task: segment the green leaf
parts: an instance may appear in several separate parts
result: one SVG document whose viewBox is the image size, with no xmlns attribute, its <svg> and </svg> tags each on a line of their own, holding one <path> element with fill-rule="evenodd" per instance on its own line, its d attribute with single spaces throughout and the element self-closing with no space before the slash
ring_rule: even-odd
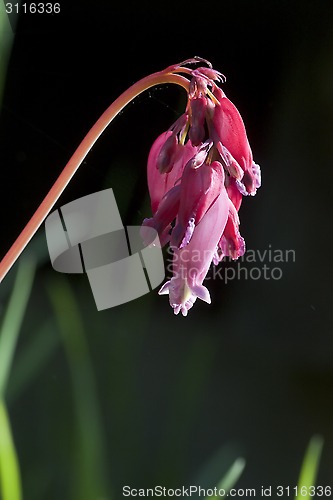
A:
<svg viewBox="0 0 333 500">
<path fill-rule="evenodd" d="M 234 487 L 241 475 L 245 467 L 245 460 L 241 457 L 236 459 L 230 468 L 218 484 L 217 487 L 217 491 L 221 490 L 225 490 L 225 496 L 227 496 L 228 492 Z M 204 500 L 219 500 L 222 496 L 209 496 Z"/>
<path fill-rule="evenodd" d="M 11 428 L 6 406 L 3 400 L 0 398 L 0 471 L 2 500 L 22 500 L 21 484 L 19 468 L 15 447 L 13 442 Z"/>
<path fill-rule="evenodd" d="M 13 35 L 8 16 L 6 12 L 4 2 L 0 2 L 0 104 L 1 106 L 2 96 L 5 84 L 7 66 L 13 39 Z"/>
<path fill-rule="evenodd" d="M 88 345 L 85 335 L 85 327 L 76 298 L 66 278 L 61 275 L 53 278 L 48 288 L 48 292 L 55 314 L 56 320 L 68 362 L 71 380 L 76 418 L 75 427 L 76 436 L 74 486 L 73 499 L 84 500 L 90 500 L 94 498 L 110 498 L 108 491 L 108 482 L 105 467 L 105 451 L 104 447 L 105 439 L 102 429 L 100 410 L 93 368 Z"/>
<path fill-rule="evenodd" d="M 22 258 L 20 261 L 14 285 L 2 323 L 0 333 L 0 397 L 3 398 L 6 388 L 18 337 L 34 279 L 36 264 L 32 258 Z"/>
<path fill-rule="evenodd" d="M 309 494 L 311 493 L 310 487 L 315 485 L 324 441 L 320 435 L 314 435 L 311 439 L 307 448 L 301 469 L 299 478 L 298 482 L 297 493 L 294 500 L 309 500 L 314 496 Z"/>
</svg>

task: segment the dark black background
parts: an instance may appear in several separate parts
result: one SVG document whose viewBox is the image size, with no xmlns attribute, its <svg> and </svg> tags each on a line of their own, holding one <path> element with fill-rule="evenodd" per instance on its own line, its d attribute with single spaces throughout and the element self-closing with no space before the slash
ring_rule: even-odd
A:
<svg viewBox="0 0 333 500">
<path fill-rule="evenodd" d="M 331 228 L 332 200 L 333 46 L 333 8 L 328 1 L 292 1 L 148 2 L 62 1 L 60 15 L 20 15 L 9 64 L 1 120 L 1 170 L 2 256 L 29 218 L 85 134 L 110 103 L 137 79 L 195 55 L 209 59 L 214 67 L 226 75 L 225 93 L 238 107 L 244 119 L 255 159 L 262 167 L 263 184 L 256 197 L 244 200 L 240 213 L 242 232 L 249 248 L 295 249 L 297 261 L 284 264 L 282 281 L 234 282 L 227 286 L 220 282 L 211 284 L 213 305 L 197 304 L 187 319 L 173 317 L 165 297 L 157 297 L 138 364 L 142 388 L 142 406 L 145 417 L 140 432 L 144 432 L 147 449 L 136 450 L 125 440 L 130 460 L 125 452 L 115 466 L 119 483 L 133 479 L 140 485 L 140 461 L 146 465 L 144 480 L 148 486 L 154 481 L 153 469 L 155 444 L 164 430 L 166 409 L 177 384 L 176 373 L 193 341 L 206 346 L 213 359 L 203 395 L 196 409 L 188 446 L 187 478 L 223 444 L 236 441 L 249 464 L 240 485 L 247 487 L 280 483 L 294 485 L 306 445 L 313 434 L 320 433 L 325 441 L 319 484 L 330 484 L 333 452 L 333 378 Z M 112 185 L 126 224 L 136 222 L 148 215 L 145 163 L 152 141 L 177 118 L 184 98 L 182 90 L 168 86 L 142 94 L 106 130 L 56 205 Z M 186 407 L 179 406 L 178 434 L 172 435 L 164 466 L 171 487 L 178 470 L 170 465 L 180 437 L 187 430 Z M 107 359 L 103 341 L 105 331 L 100 328 L 93 350 L 103 366 Z M 127 341 L 139 326 L 127 323 Z M 91 332 L 97 312 L 91 306 L 86 313 L 91 315 Z M 112 312 L 99 313 L 108 322 Z M 196 384 L 196 365 L 192 370 Z M 106 396 L 102 382 L 102 400 Z"/>
<path fill-rule="evenodd" d="M 292 109 L 296 107 L 300 124 L 292 130 L 293 138 L 302 141 L 302 155 L 306 147 L 320 154 L 326 127 L 318 107 L 322 107 L 328 116 L 325 98 L 329 99 L 329 63 L 322 60 L 330 54 L 332 14 L 324 2 L 217 2 L 205 6 L 194 3 L 110 2 L 96 2 L 93 8 L 88 1 L 61 4 L 61 14 L 20 14 L 7 80 L 2 129 L 2 163 L 6 181 L 5 197 L 1 200 L 12 223 L 5 224 L 1 247 L 4 254 L 10 240 L 15 236 L 92 124 L 113 100 L 133 82 L 148 74 L 195 55 L 209 59 L 213 65 L 227 76 L 225 91 L 238 106 L 244 118 L 257 162 L 263 164 L 264 176 L 273 175 L 272 158 L 266 166 L 263 162 L 270 141 L 274 140 L 272 129 L 273 120 L 287 110 L 279 132 L 280 152 L 286 149 Z M 155 91 L 152 95 L 154 103 L 149 103 L 147 96 L 141 98 L 105 136 L 69 189 L 73 192 L 85 185 L 98 187 L 105 166 L 115 158 L 119 160 L 126 154 L 143 175 L 145 159 L 152 139 L 175 118 L 177 107 L 174 94 Z M 276 171 L 284 185 L 288 183 L 289 169 L 282 163 Z M 311 176 L 313 160 L 308 157 L 302 175 Z"/>
</svg>

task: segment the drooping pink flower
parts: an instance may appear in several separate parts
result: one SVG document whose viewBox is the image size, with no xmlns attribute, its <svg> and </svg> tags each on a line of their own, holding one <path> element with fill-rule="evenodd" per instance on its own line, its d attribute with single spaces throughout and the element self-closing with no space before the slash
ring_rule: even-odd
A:
<svg viewBox="0 0 333 500">
<path fill-rule="evenodd" d="M 188 75 L 190 81 L 186 110 L 170 128 L 156 139 L 149 154 L 147 169 L 148 184 L 151 201 L 152 217 L 144 220 L 142 228 L 144 238 L 146 226 L 157 229 L 162 246 L 169 242 L 173 253 L 172 276 L 161 288 L 159 294 L 169 294 L 169 300 L 175 314 L 181 313 L 185 316 L 198 297 L 210 304 L 210 293 L 203 283 L 211 264 L 217 265 L 225 256 L 236 260 L 245 253 L 245 242 L 239 231 L 239 211 L 243 196 L 254 195 L 261 184 L 260 167 L 254 161 L 243 121 L 236 107 L 226 96 L 217 83 L 225 82 L 225 77 L 211 67 L 209 62 L 198 57 L 170 67 L 168 71 Z M 188 65 L 201 63 L 209 66 L 190 69 Z"/>
<path fill-rule="evenodd" d="M 195 228 L 190 242 L 185 247 L 181 248 L 173 247 L 173 277 L 163 285 L 158 294 L 169 294 L 169 302 L 175 314 L 182 313 L 185 317 L 188 311 L 193 305 L 197 298 L 209 303 L 211 302 L 209 291 L 203 284 L 205 278 L 213 259 L 217 246 L 225 227 L 228 215 L 228 198 L 224 186 L 218 197 Z"/>
</svg>

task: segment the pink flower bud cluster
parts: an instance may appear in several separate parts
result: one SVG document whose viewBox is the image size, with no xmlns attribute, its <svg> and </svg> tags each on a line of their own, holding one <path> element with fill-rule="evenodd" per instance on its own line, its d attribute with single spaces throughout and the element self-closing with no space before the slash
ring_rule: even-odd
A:
<svg viewBox="0 0 333 500">
<path fill-rule="evenodd" d="M 142 233 L 145 238 L 145 227 L 154 227 L 158 232 L 162 246 L 169 243 L 173 254 L 173 277 L 160 288 L 159 294 L 169 294 L 169 301 L 176 315 L 180 312 L 185 316 L 198 297 L 207 303 L 211 302 L 209 290 L 202 284 L 212 263 L 216 265 L 226 256 L 236 260 L 245 253 L 245 243 L 239 231 L 240 222 L 238 213 L 243 196 L 254 195 L 261 184 L 260 167 L 254 161 L 242 118 L 238 110 L 218 85 L 226 79 L 221 73 L 213 69 L 208 61 L 196 58 L 169 68 L 170 72 L 186 74 L 190 80 L 187 104 L 185 111 L 169 130 L 157 137 L 150 150 L 147 167 L 148 186 L 151 200 L 152 218 L 143 220 Z M 207 66 L 190 69 L 187 65 L 196 64 L 204 62 Z"/>
</svg>

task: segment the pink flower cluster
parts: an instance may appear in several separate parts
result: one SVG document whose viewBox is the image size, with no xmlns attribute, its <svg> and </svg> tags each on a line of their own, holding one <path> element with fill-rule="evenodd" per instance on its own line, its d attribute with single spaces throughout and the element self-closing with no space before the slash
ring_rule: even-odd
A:
<svg viewBox="0 0 333 500">
<path fill-rule="evenodd" d="M 143 220 L 142 233 L 145 237 L 145 226 L 157 229 L 162 247 L 169 242 L 173 255 L 172 278 L 163 285 L 158 293 L 169 294 L 170 304 L 177 315 L 180 311 L 185 317 L 197 298 L 210 303 L 210 294 L 203 282 L 212 263 L 216 266 L 225 255 L 235 260 L 245 253 L 245 243 L 239 231 L 239 210 L 243 196 L 254 195 L 260 186 L 260 166 L 254 163 L 244 124 L 239 111 L 217 84 L 224 81 L 224 76 L 213 68 L 209 62 L 196 57 L 169 69 L 173 72 L 186 74 L 190 79 L 186 110 L 167 132 L 162 133 L 155 141 L 149 153 L 147 175 L 153 218 Z M 207 66 L 190 69 L 188 65 L 203 63 Z"/>
</svg>

